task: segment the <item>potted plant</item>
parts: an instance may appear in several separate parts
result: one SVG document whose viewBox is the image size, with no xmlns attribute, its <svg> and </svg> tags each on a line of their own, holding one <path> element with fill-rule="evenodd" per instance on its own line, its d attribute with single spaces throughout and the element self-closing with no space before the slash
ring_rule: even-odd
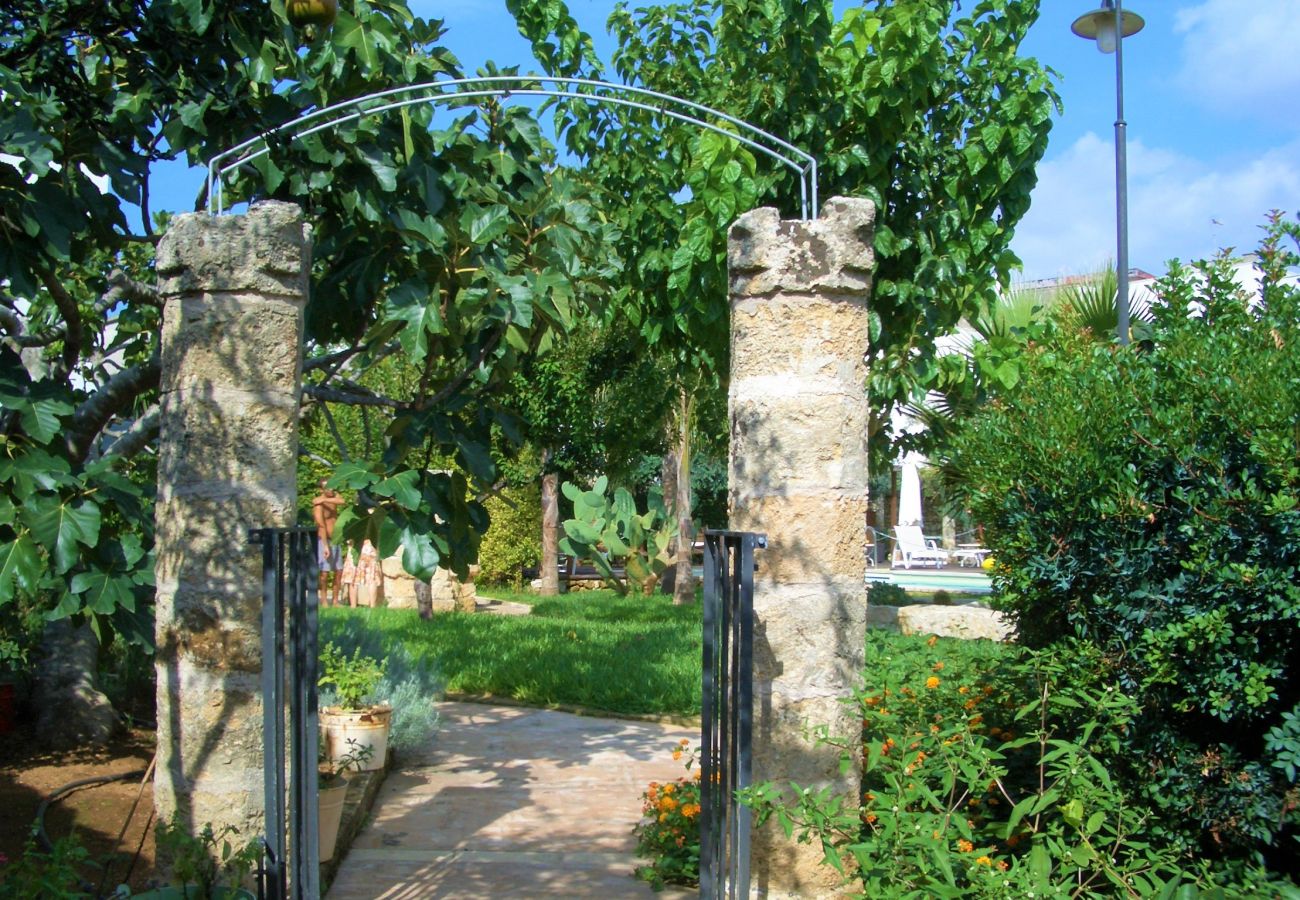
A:
<svg viewBox="0 0 1300 900">
<path fill-rule="evenodd" d="M 349 770 L 361 771 L 373 754 L 372 747 L 359 745 L 354 738 L 348 742 L 347 750 L 338 762 L 328 760 L 323 743 L 321 747 L 321 762 L 318 768 L 318 811 L 319 857 L 322 862 L 328 860 L 333 856 L 342 819 L 349 782 L 347 774 Z"/>
<path fill-rule="evenodd" d="M 255 840 L 236 850 L 229 839 L 239 833 L 233 826 L 227 825 L 218 830 L 206 822 L 197 834 L 192 835 L 178 819 L 159 823 L 156 834 L 160 855 L 170 861 L 174 885 L 135 895 L 142 900 L 254 900 L 254 894 L 241 886 L 259 861 L 261 849 Z"/>
<path fill-rule="evenodd" d="M 384 674 L 384 663 L 362 654 L 358 647 L 350 657 L 331 642 L 323 647 L 320 654 L 321 676 L 318 683 L 320 687 L 333 686 L 339 705 L 323 708 L 319 715 L 327 760 L 336 767 L 345 759 L 353 742 L 360 747 L 368 747 L 370 754 L 360 767 L 361 771 L 380 769 L 385 764 L 392 707 L 375 701 L 374 693 Z"/>
</svg>

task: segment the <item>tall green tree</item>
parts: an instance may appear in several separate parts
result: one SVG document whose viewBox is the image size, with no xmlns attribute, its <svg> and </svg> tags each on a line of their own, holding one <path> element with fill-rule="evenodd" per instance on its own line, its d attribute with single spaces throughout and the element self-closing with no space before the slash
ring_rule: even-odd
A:
<svg viewBox="0 0 1300 900">
<path fill-rule="evenodd" d="M 935 338 L 992 304 L 1017 261 L 1009 247 L 1015 225 L 1028 209 L 1035 165 L 1045 152 L 1056 96 L 1048 69 L 1018 52 L 1039 5 L 1021 0 L 983 0 L 967 12 L 955 0 L 876 0 L 837 15 L 829 0 L 693 0 L 687 3 L 616 9 L 608 24 L 618 44 L 612 74 L 626 83 L 684 97 L 752 123 L 814 153 L 821 163 L 821 193 L 869 196 L 878 206 L 875 283 L 871 308 L 868 391 L 874 412 L 873 446 L 880 455 L 889 411 L 923 394 L 938 374 Z M 726 230 L 737 215 L 763 202 L 794 212 L 799 190 L 792 174 L 729 138 L 697 130 L 657 114 L 566 103 L 558 110 L 568 148 L 585 160 L 591 177 L 613 200 L 629 265 L 619 311 L 642 328 L 648 341 L 668 347 L 680 373 L 722 383 L 727 372 Z M 509 0 L 509 5 L 547 74 L 601 77 L 605 69 L 561 0 Z"/>
<path fill-rule="evenodd" d="M 402 0 L 344 1 L 333 29 L 304 35 L 288 25 L 283 2 L 195 0 L 13 0 L 0 13 L 0 152 L 15 159 L 0 170 L 0 604 L 21 593 L 45 598 L 50 617 L 76 616 L 124 628 L 151 593 L 150 445 L 156 432 L 159 308 L 149 269 L 155 242 L 151 173 L 175 159 L 194 164 L 311 109 L 378 90 L 459 74 L 455 58 L 439 42 L 442 26 L 413 16 Z M 487 523 L 475 489 L 494 480 L 489 434 L 500 413 L 496 397 L 523 359 L 541 352 L 602 294 L 618 267 L 608 251 L 618 236 L 564 169 L 527 112 L 484 102 L 435 117 L 428 106 L 368 117 L 292 143 L 279 142 L 226 189 L 231 202 L 273 197 L 302 204 L 315 230 L 305 392 L 315 403 L 365 406 L 384 420 L 382 449 L 335 469 L 336 486 L 357 490 L 365 501 L 340 521 L 347 537 L 371 536 L 386 555 L 402 544 L 408 571 L 427 576 L 437 564 L 464 570 Z M 399 354 L 415 380 L 414 389 L 390 396 L 360 377 L 368 365 Z"/>
</svg>

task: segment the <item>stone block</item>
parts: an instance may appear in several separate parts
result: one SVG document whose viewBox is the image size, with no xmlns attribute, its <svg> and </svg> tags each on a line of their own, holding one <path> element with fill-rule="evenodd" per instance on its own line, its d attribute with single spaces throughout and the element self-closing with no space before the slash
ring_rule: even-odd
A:
<svg viewBox="0 0 1300 900">
<path fill-rule="evenodd" d="M 767 533 L 769 547 L 758 556 L 758 578 L 780 584 L 819 584 L 835 578 L 847 578 L 861 587 L 865 573 L 864 543 L 867 496 L 865 488 L 855 494 L 840 492 L 794 496 L 755 496 L 733 481 L 729 507 L 729 521 L 733 530 Z"/>
<path fill-rule="evenodd" d="M 174 294 L 231 291 L 250 291 L 306 300 L 310 267 L 310 227 L 303 222 L 301 210 L 294 204 L 275 201 L 253 203 L 245 215 L 212 216 L 205 213 L 186 213 L 173 218 L 157 250 L 156 267 L 163 295 Z"/>
<path fill-rule="evenodd" d="M 753 377 L 796 377 L 849 385 L 861 391 L 866 379 L 865 355 L 868 345 L 868 317 L 865 303 L 854 298 L 776 295 L 740 298 L 732 306 L 731 359 L 731 384 Z"/>
<path fill-rule="evenodd" d="M 836 489 L 864 492 L 868 482 L 866 437 L 868 416 L 859 384 L 844 392 L 831 384 L 825 393 L 799 389 L 808 383 L 775 376 L 771 378 L 752 378 L 737 385 L 733 380 L 731 411 L 731 469 L 728 481 L 749 496 L 781 496 Z"/>
<path fill-rule="evenodd" d="M 175 593 L 181 588 L 192 594 L 228 598 L 228 602 L 243 604 L 242 598 L 250 594 L 261 597 L 261 545 L 251 543 L 247 534 L 251 528 L 291 526 L 296 519 L 296 502 L 291 496 L 275 501 L 263 498 L 160 497 L 155 506 L 156 540 L 155 579 L 160 592 Z M 253 614 L 244 604 L 223 608 L 224 615 L 244 617 Z"/>
<path fill-rule="evenodd" d="M 824 205 L 821 218 L 810 222 L 782 220 L 774 208 L 761 208 L 745 214 L 734 223 L 729 234 L 728 265 L 732 298 L 770 294 L 775 292 L 841 294 L 864 296 L 869 294 L 874 263 L 874 234 L 875 206 L 871 201 L 857 198 L 833 198 Z"/>
<path fill-rule="evenodd" d="M 763 581 L 755 586 L 754 677 L 790 702 L 845 696 L 845 684 L 853 684 L 861 675 L 864 664 L 865 593 L 860 583 L 822 583 L 810 585 L 773 584 Z"/>
<path fill-rule="evenodd" d="M 932 605 L 913 605 L 898 609 L 897 622 L 899 631 L 904 635 L 932 634 L 940 636 L 970 639 L 981 638 L 996 641 L 1008 641 L 1013 635 L 1014 629 L 1010 622 L 1000 613 L 983 607 L 971 605 L 950 606 Z"/>
<path fill-rule="evenodd" d="M 224 387 L 247 392 L 294 393 L 300 378 L 299 368 L 303 321 L 295 305 L 250 294 L 186 294 L 169 298 L 163 313 L 163 379 L 160 386 L 164 392 L 183 387 L 205 388 Z"/>
<path fill-rule="evenodd" d="M 298 455 L 298 395 L 280 392 L 256 393 L 197 387 L 165 393 L 161 399 L 161 436 L 158 469 L 159 481 L 171 495 L 183 492 L 222 496 L 283 497 L 286 487 L 297 491 L 292 472 Z"/>
</svg>

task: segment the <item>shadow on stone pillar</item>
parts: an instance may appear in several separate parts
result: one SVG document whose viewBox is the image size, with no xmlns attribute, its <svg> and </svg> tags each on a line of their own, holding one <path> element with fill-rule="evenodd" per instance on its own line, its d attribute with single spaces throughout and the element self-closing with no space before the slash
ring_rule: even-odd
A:
<svg viewBox="0 0 1300 900">
<path fill-rule="evenodd" d="M 177 820 L 192 832 L 207 824 L 236 827 L 240 844 L 256 838 L 264 829 L 260 624 L 261 594 L 260 550 L 248 541 L 249 528 L 293 526 L 296 518 L 296 471 L 304 309 L 310 269 L 310 236 L 296 205 L 268 202 L 253 205 L 246 215 L 186 214 L 174 218 L 157 251 L 157 272 L 165 303 L 162 330 L 161 425 L 156 513 L 156 606 L 158 753 L 154 790 L 159 821 Z"/>
<path fill-rule="evenodd" d="M 840 776 L 840 749 L 815 746 L 807 736 L 811 726 L 824 726 L 856 748 L 861 724 L 841 700 L 850 695 L 863 670 L 865 634 L 864 525 L 868 504 L 866 367 L 875 206 L 867 200 L 833 198 L 816 222 L 782 221 L 775 209 L 757 209 L 740 218 L 731 229 L 728 254 L 732 318 L 730 417 L 729 515 L 731 529 L 766 533 L 769 542 L 755 579 L 755 667 L 754 780 L 832 788 L 842 795 L 855 798 L 861 785 L 858 775 Z M 840 880 L 833 868 L 821 865 L 821 847 L 786 840 L 774 824 L 754 832 L 753 879 L 756 895 L 770 897 L 835 897 Z"/>
</svg>

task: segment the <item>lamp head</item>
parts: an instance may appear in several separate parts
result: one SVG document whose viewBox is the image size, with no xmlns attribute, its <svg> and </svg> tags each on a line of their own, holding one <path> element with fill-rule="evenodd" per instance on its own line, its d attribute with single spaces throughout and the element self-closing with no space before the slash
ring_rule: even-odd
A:
<svg viewBox="0 0 1300 900">
<path fill-rule="evenodd" d="M 1116 31 L 1116 16 L 1114 0 L 1103 0 L 1102 7 L 1098 10 L 1080 16 L 1072 24 L 1071 29 L 1073 33 L 1083 38 L 1096 41 L 1099 51 L 1107 54 L 1114 53 L 1120 37 L 1129 37 L 1142 29 L 1145 23 L 1141 16 L 1127 10 L 1120 11 L 1120 31 Z"/>
</svg>

